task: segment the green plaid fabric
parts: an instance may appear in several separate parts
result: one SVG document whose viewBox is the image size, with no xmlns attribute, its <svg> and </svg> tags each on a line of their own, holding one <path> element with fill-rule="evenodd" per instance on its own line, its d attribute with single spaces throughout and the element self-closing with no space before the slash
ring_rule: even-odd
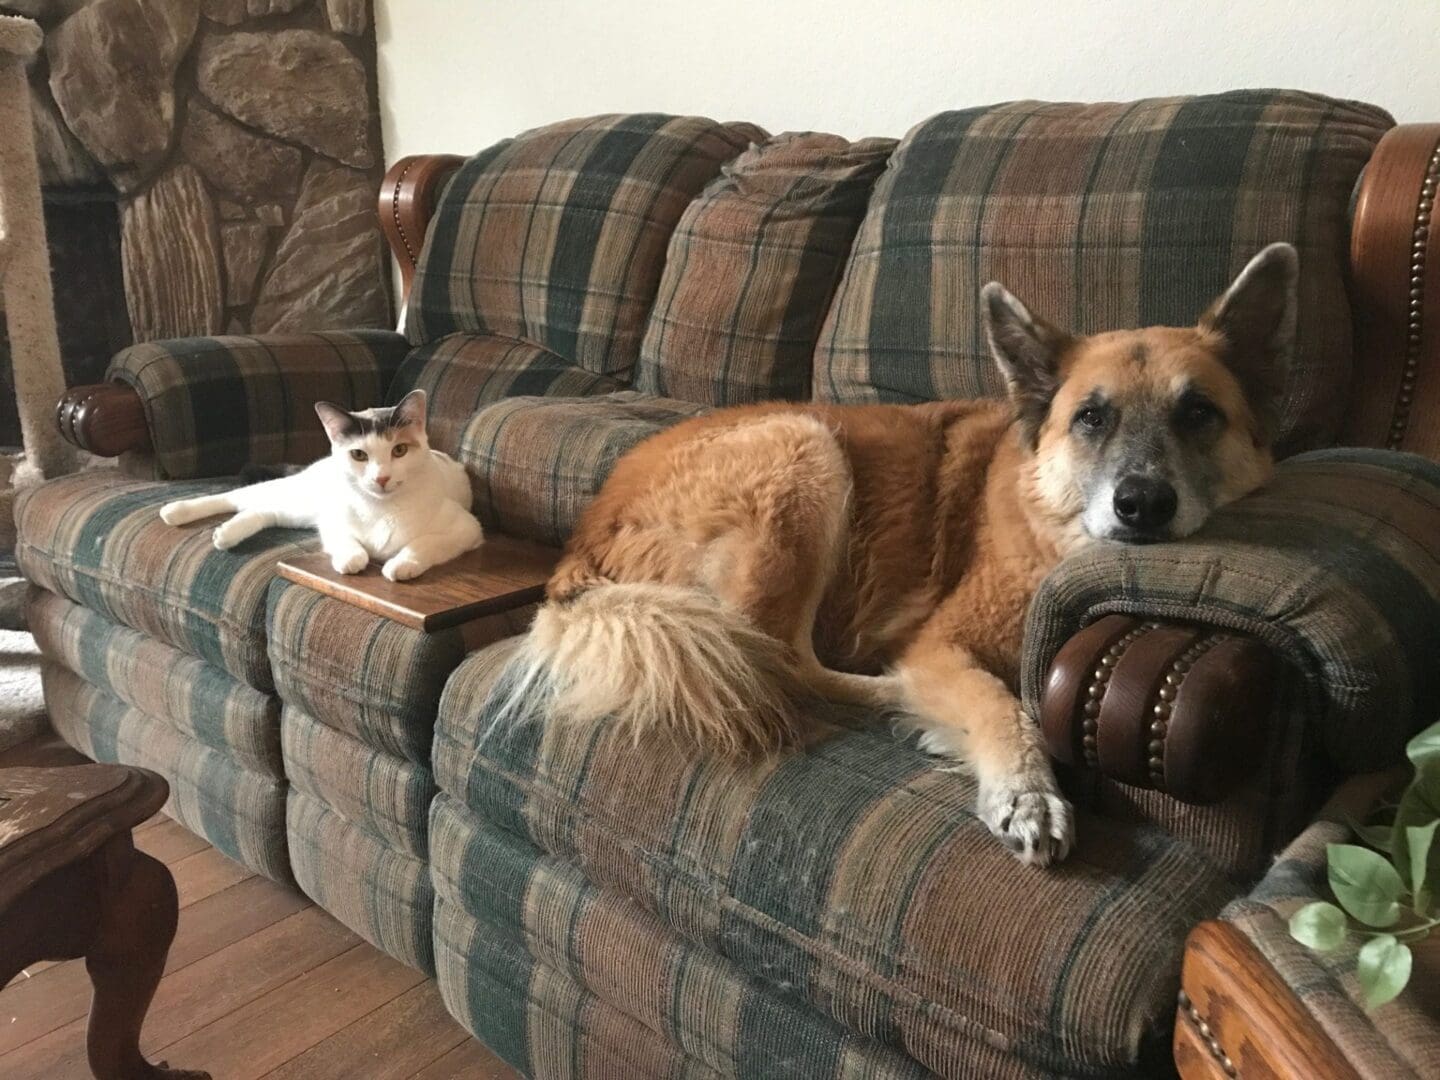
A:
<svg viewBox="0 0 1440 1080">
<path fill-rule="evenodd" d="M 669 237 L 684 210 L 725 163 L 766 133 L 748 124 L 721 124 L 702 118 L 640 113 L 571 120 L 537 129 L 490 148 L 464 162 L 439 199 L 417 269 L 407 313 L 407 331 L 416 345 L 459 331 L 486 332 L 531 341 L 585 370 L 625 378 L 635 363 L 647 314 L 655 296 Z"/>
<path fill-rule="evenodd" d="M 784 135 L 752 148 L 731 162 L 684 214 L 672 238 L 657 297 L 642 344 L 636 387 L 647 393 L 718 405 L 777 399 L 804 400 L 810 396 L 812 358 L 819 331 L 844 267 L 872 187 L 896 144 L 892 139 L 869 139 L 852 144 L 838 136 L 809 133 Z"/>
<path fill-rule="evenodd" d="M 429 768 L 370 748 L 361 742 L 305 715 L 294 707 L 286 707 L 282 725 L 285 774 L 295 789 L 326 805 L 351 824 L 359 827 L 406 855 L 424 860 L 427 853 L 427 817 L 436 788 Z"/>
<path fill-rule="evenodd" d="M 679 1048 L 630 1015 L 610 1005 L 561 972 L 530 959 L 515 941 L 499 939 L 456 905 L 437 900 L 435 918 L 437 979 L 448 1009 L 493 1051 L 528 1076 L 572 1080 L 663 1077 L 667 1080 L 711 1080 L 722 1075 L 685 1056 Z"/>
<path fill-rule="evenodd" d="M 434 974 L 432 935 L 434 895 L 427 863 L 396 850 L 345 819 L 318 800 L 292 788 L 285 814 L 290 856 L 296 881 L 305 893 L 351 929 L 388 954 L 428 974 Z"/>
<path fill-rule="evenodd" d="M 1299 339 L 1283 410 L 1283 448 L 1290 450 L 1330 444 L 1345 406 L 1352 366 L 1352 330 L 1345 280 L 1349 236 L 1347 206 L 1359 173 L 1393 119 L 1377 108 L 1298 92 L 1263 90 L 1094 105 L 1021 102 L 940 114 L 918 125 L 904 138 L 876 189 L 817 351 L 815 396 L 824 400 L 900 402 L 999 395 L 1002 386 L 984 343 L 977 297 L 984 282 L 998 278 L 1040 314 L 1081 332 L 1155 324 L 1190 325 L 1261 246 L 1281 239 L 1297 245 L 1301 261 Z"/>
<path fill-rule="evenodd" d="M 1357 778 L 1340 789 L 1314 823 L 1285 848 L 1266 875 L 1248 896 L 1233 901 L 1220 916 L 1240 929 L 1277 972 L 1318 1026 L 1330 1036 L 1347 1062 L 1368 1080 L 1419 1080 L 1440 1075 L 1440 1035 L 1434 1019 L 1433 996 L 1420 983 L 1425 977 L 1418 962 L 1411 984 L 1394 1002 L 1366 1012 L 1355 975 L 1358 944 L 1353 938 L 1336 950 L 1321 954 L 1301 946 L 1288 933 L 1288 920 L 1298 909 L 1315 900 L 1334 900 L 1326 883 L 1326 845 L 1356 842 L 1344 816 L 1363 817 L 1378 789 L 1374 776 Z"/>
<path fill-rule="evenodd" d="M 208 662 L 254 688 L 267 691 L 274 687 L 264 641 L 265 594 L 278 559 L 316 548 L 319 542 L 310 531 L 269 529 L 228 551 L 217 551 L 211 542 L 212 521 L 175 528 L 159 520 L 158 509 L 166 501 L 220 491 L 236 481 L 171 483 L 133 481 L 103 469 L 73 474 L 21 492 L 16 501 L 17 557 L 22 573 L 33 583 L 152 638 Z"/>
<path fill-rule="evenodd" d="M 1304 454 L 1281 464 L 1271 485 L 1215 514 L 1198 535 L 1179 543 L 1145 546 L 1098 544 L 1063 562 L 1044 582 L 1033 599 L 1026 630 L 1021 687 L 1028 707 L 1037 708 L 1054 654 L 1077 629 L 1104 614 L 1120 613 L 1176 619 L 1238 630 L 1264 641 L 1298 670 L 1310 692 L 1300 708 L 1332 761 L 1347 772 L 1383 768 L 1401 759 L 1404 741 L 1440 711 L 1440 472 L 1440 465 L 1418 456 L 1372 450 L 1342 449 Z"/>
<path fill-rule="evenodd" d="M 413 350 L 399 370 L 389 393 L 390 400 L 397 400 L 412 389 L 425 388 L 429 398 L 428 437 L 433 447 L 455 455 L 465 427 L 482 405 L 504 398 L 523 395 L 586 396 L 622 390 L 624 385 L 614 379 L 582 369 L 531 343 L 492 335 L 457 333 L 426 343 Z"/>
<path fill-rule="evenodd" d="M 425 766 L 429 762 L 431 738 L 437 706 L 447 677 L 462 659 L 466 648 L 459 629 L 426 634 L 277 577 L 270 586 L 267 623 L 270 655 L 279 692 L 289 706 L 383 754 Z"/>
<path fill-rule="evenodd" d="M 79 676 L 53 663 L 43 664 L 42 675 L 46 705 L 56 732 L 69 744 L 99 762 L 116 762 L 148 768 L 165 777 L 171 789 L 165 812 L 231 858 L 278 882 L 291 880 L 284 825 L 285 781 L 244 769 L 230 757 L 188 738 L 165 721 L 151 717 L 94 687 Z"/>
<path fill-rule="evenodd" d="M 143 401 L 159 477 L 178 479 L 235 475 L 247 464 L 310 463 L 328 451 L 328 441 L 311 406 L 323 398 L 354 409 L 377 405 L 410 345 L 402 335 L 383 330 L 181 339 L 135 345 L 114 356 L 106 377 L 135 387 Z"/>
<path fill-rule="evenodd" d="M 476 495 L 474 511 L 487 528 L 557 546 L 565 542 L 585 507 L 599 490 L 618 458 L 644 439 L 670 425 L 704 411 L 701 405 L 628 391 L 589 398 L 516 397 L 484 407 L 467 426 L 457 455 L 471 472 Z"/>
<path fill-rule="evenodd" d="M 931 1074 L 905 1055 L 849 1032 L 800 1001 L 775 990 L 706 949 L 686 942 L 650 913 L 619 894 L 596 888 L 576 865 L 544 857 L 524 840 L 486 825 L 452 798 L 442 795 L 433 808 L 434 878 L 437 897 L 436 958 L 442 992 L 451 1008 L 490 1045 L 522 1052 L 514 1062 L 521 1071 L 552 1075 L 537 1066 L 603 1035 L 586 1012 L 572 1024 L 554 1022 L 566 998 L 590 998 L 617 1011 L 642 1035 L 648 1061 L 655 1051 L 723 1076 L 920 1078 Z M 976 1059 L 994 1060 L 998 1054 L 979 1045 Z M 1014 1068 L 987 1075 L 1017 1075 Z"/>
<path fill-rule="evenodd" d="M 45 657 L 74 672 L 105 693 L 150 716 L 163 718 L 185 735 L 232 758 L 243 768 L 269 776 L 283 777 L 280 749 L 280 704 L 277 698 L 245 685 L 219 669 L 44 590 L 32 589 L 27 608 L 27 626 Z"/>
<path fill-rule="evenodd" d="M 893 738 L 881 721 L 828 708 L 810 717 L 810 744 L 802 751 L 743 765 L 706 758 L 662 739 L 639 745 L 613 726 L 525 725 L 490 733 L 486 702 L 514 648 L 503 643 L 469 656 L 450 680 L 436 727 L 434 766 L 438 785 L 490 825 L 518 836 L 549 856 L 581 866 L 591 883 L 637 902 L 677 934 L 796 997 L 860 1036 L 903 1051 L 942 1075 L 966 1075 L 967 1051 L 979 1040 L 1029 1069 L 1077 1075 L 1142 1075 L 1166 1061 L 1183 938 L 1194 923 L 1217 912 L 1236 890 L 1197 849 L 1157 830 L 1080 815 L 1078 848 L 1062 866 L 1042 872 L 1021 865 L 973 814 L 974 782 Z"/>
</svg>

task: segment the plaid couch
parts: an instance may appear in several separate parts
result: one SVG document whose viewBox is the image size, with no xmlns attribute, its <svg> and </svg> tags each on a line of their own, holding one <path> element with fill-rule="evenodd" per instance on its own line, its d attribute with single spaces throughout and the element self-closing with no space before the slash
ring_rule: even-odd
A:
<svg viewBox="0 0 1440 1080">
<path fill-rule="evenodd" d="M 275 578 L 275 558 L 316 544 L 308 535 L 273 530 L 216 553 L 203 526 L 169 529 L 155 515 L 160 502 L 224 486 L 245 464 L 310 461 L 324 445 L 308 404 L 321 396 L 365 408 L 422 386 L 431 393 L 433 442 L 466 463 L 487 527 L 560 545 L 620 454 L 651 434 L 711 406 L 773 398 L 904 402 L 999 393 L 975 307 L 980 283 L 999 277 L 1040 310 L 1079 329 L 1192 320 L 1262 244 L 1285 239 L 1301 250 L 1301 342 L 1285 391 L 1281 440 L 1287 453 L 1333 443 L 1355 364 L 1345 278 L 1349 198 L 1390 117 L 1372 107 L 1295 92 L 1255 91 L 1097 106 L 1024 102 L 940 114 L 896 141 L 766 133 L 753 125 L 651 114 L 578 119 L 527 132 L 467 159 L 438 200 L 408 299 L 406 330 L 155 342 L 124 351 L 109 370 L 145 400 L 153 451 L 124 470 L 66 477 L 25 493 L 17 508 L 20 564 L 35 586 L 29 618 L 46 657 L 46 695 L 57 730 L 95 758 L 145 763 L 172 781 L 171 813 L 236 859 L 302 889 L 384 950 L 436 976 L 451 1012 L 522 1071 L 541 1076 L 1123 1077 L 1164 1074 L 1185 932 L 1239 897 L 1288 835 L 1274 789 L 1202 809 L 1076 777 L 1080 845 L 1058 870 L 1025 869 L 972 815 L 973 783 L 854 711 L 817 711 L 802 751 L 745 767 L 627 742 L 603 725 L 589 731 L 525 729 L 479 739 L 523 613 L 428 636 Z M 1203 601 L 1195 617 L 1262 634 L 1288 661 L 1272 778 L 1283 789 L 1305 754 L 1333 772 L 1372 766 L 1414 725 L 1440 689 L 1386 643 L 1440 629 L 1439 551 L 1440 476 L 1408 459 L 1380 456 L 1286 466 L 1280 497 L 1237 513 L 1285 552 L 1171 545 L 1135 565 L 1098 558 L 1058 570 L 1032 614 L 1025 666 L 1029 697 L 1065 636 L 1107 609 L 1169 613 Z M 1282 580 L 1317 546 L 1350 552 L 1308 591 L 1253 586 Z M 1394 633 L 1354 633 L 1354 621 L 1379 610 Z M 1337 483 L 1349 491 L 1346 514 L 1321 513 Z M 1354 735 L 1372 720 L 1384 740 Z"/>
</svg>

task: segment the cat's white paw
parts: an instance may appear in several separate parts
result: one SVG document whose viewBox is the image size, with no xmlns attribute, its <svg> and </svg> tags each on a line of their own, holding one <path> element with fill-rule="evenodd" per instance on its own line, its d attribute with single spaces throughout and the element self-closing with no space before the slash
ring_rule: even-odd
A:
<svg viewBox="0 0 1440 1080">
<path fill-rule="evenodd" d="M 233 527 L 234 519 L 216 527 L 212 533 L 213 545 L 218 550 L 229 550 L 246 538 L 251 533 L 242 531 Z"/>
<path fill-rule="evenodd" d="M 357 547 L 352 551 L 331 555 L 331 565 L 336 572 L 342 574 L 355 574 L 364 569 L 369 563 L 368 554 L 361 548 Z"/>
<path fill-rule="evenodd" d="M 382 575 L 392 581 L 402 581 L 414 579 L 427 569 L 427 565 L 413 556 L 402 552 L 388 560 L 382 567 Z"/>
<path fill-rule="evenodd" d="M 173 501 L 162 506 L 159 513 L 162 520 L 167 524 L 174 526 L 184 525 L 194 519 L 187 510 L 183 501 Z"/>
</svg>

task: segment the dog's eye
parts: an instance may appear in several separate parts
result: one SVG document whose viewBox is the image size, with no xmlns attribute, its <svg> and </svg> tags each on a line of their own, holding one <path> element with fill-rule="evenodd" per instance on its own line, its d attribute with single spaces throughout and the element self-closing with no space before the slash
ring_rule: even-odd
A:
<svg viewBox="0 0 1440 1080">
<path fill-rule="evenodd" d="M 395 445 L 392 451 L 392 458 L 399 458 L 405 456 L 408 450 L 408 444 L 400 443 Z"/>
<path fill-rule="evenodd" d="M 1179 427 L 1188 431 L 1198 431 L 1223 418 L 1223 414 L 1214 404 L 1203 398 L 1183 399 L 1177 411 L 1176 418 Z"/>
<path fill-rule="evenodd" d="M 364 462 L 368 460 L 368 455 L 364 450 L 358 449 L 352 449 L 350 452 L 350 457 L 355 461 L 360 462 Z"/>
<path fill-rule="evenodd" d="M 1073 423 L 1083 429 L 1090 431 L 1097 431 L 1105 425 L 1106 419 L 1105 409 L 1095 405 L 1088 405 L 1080 408 L 1074 416 Z"/>
</svg>

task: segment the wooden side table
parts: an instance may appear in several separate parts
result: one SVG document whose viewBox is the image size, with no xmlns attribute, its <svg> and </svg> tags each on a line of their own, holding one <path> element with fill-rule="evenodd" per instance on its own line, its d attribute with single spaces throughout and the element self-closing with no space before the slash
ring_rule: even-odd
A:
<svg viewBox="0 0 1440 1080">
<path fill-rule="evenodd" d="M 0 768 L 0 987 L 33 962 L 84 957 L 94 991 L 86 1046 L 91 1070 L 99 1080 L 208 1080 L 207 1072 L 168 1069 L 148 1063 L 139 1050 L 139 1032 L 161 976 L 176 927 L 178 909 L 176 887 L 167 868 L 134 847 L 130 830 L 153 815 L 164 803 L 169 790 L 163 778 L 145 769 L 100 764 L 55 768 Z"/>
</svg>

